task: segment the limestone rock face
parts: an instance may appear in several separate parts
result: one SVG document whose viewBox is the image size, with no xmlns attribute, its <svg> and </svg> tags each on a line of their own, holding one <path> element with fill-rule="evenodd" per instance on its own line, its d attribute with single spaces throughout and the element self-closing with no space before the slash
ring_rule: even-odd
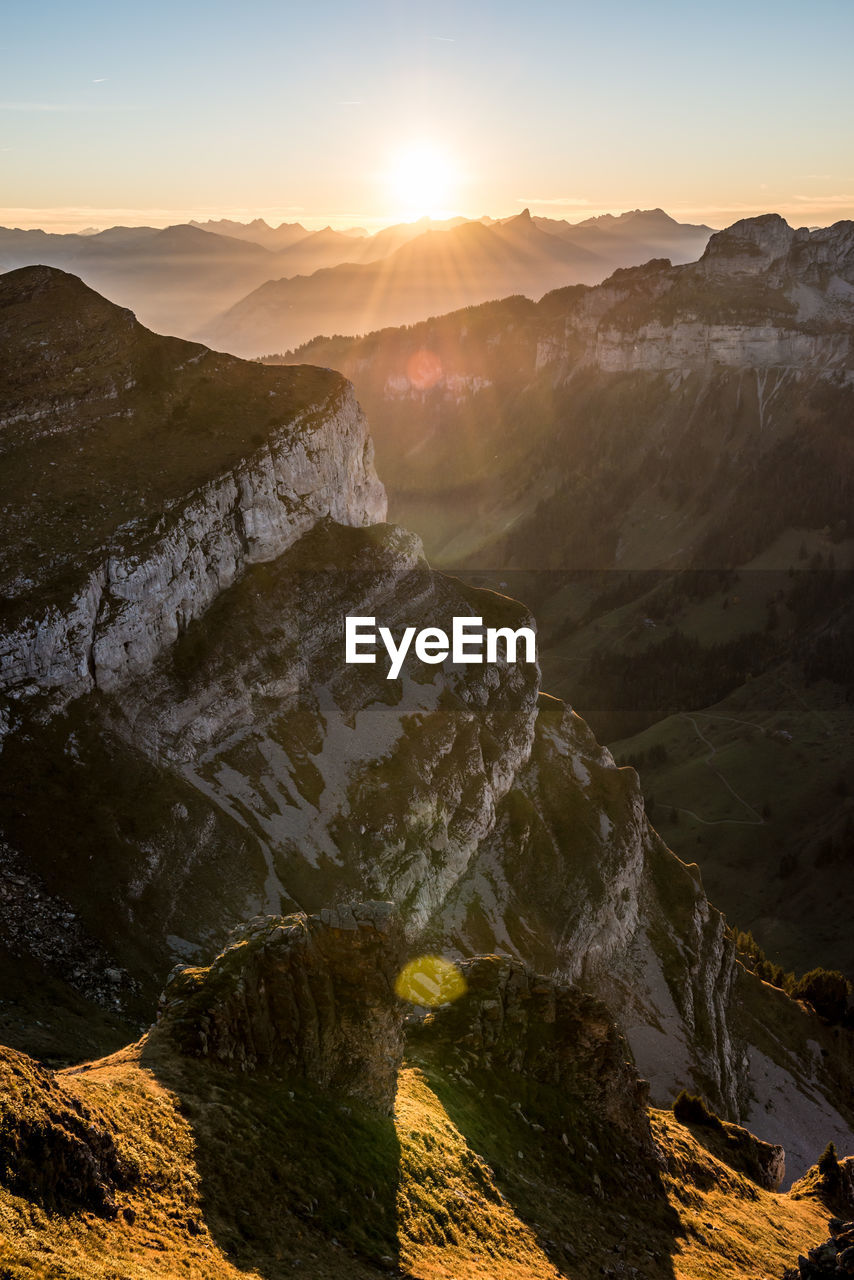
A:
<svg viewBox="0 0 854 1280">
<path fill-rule="evenodd" d="M 314 370 L 280 376 L 189 343 L 157 337 L 64 272 L 32 267 L 5 275 L 0 294 L 0 333 L 6 360 L 18 368 L 12 385 L 0 389 L 0 438 L 4 451 L 3 514 L 4 550 L 0 558 L 0 576 L 8 602 L 0 628 L 0 720 L 10 721 L 16 704 L 36 695 L 55 694 L 61 703 L 92 689 L 114 690 L 131 675 L 142 672 L 252 564 L 273 560 L 325 517 L 353 526 L 384 520 L 387 500 L 374 468 L 368 429 L 351 387 L 336 375 Z"/>
<path fill-rule="evenodd" d="M 527 611 L 513 601 L 467 588 L 428 569 L 416 538 L 386 525 L 362 531 L 330 524 L 319 527 L 273 564 L 254 566 L 144 676 L 130 680 L 109 699 L 89 695 L 44 726 L 33 725 L 9 739 L 9 784 L 23 799 L 5 819 L 15 844 L 39 863 L 58 840 L 64 854 L 49 867 L 50 888 L 74 899 L 122 951 L 128 934 L 143 936 L 153 969 L 219 945 L 232 926 L 260 912 L 315 911 L 338 899 L 391 897 L 401 905 L 410 932 L 424 925 L 468 866 L 532 745 L 539 678 L 536 662 L 429 667 L 410 657 L 398 681 L 387 680 L 388 659 L 380 652 L 373 667 L 344 662 L 344 617 L 373 616 L 399 636 L 405 626 L 442 626 L 450 632 L 452 616 L 475 615 L 509 626 L 532 625 Z M 38 805 L 25 795 L 38 758 L 55 754 L 60 741 L 56 789 L 41 787 Z M 136 814 L 131 838 L 119 835 L 127 812 Z M 87 798 L 93 787 L 104 797 L 94 811 Z M 101 850 L 98 866 L 88 857 L 93 847 Z"/>
<path fill-rule="evenodd" d="M 786 275 L 807 279 L 810 283 L 821 284 L 821 272 L 833 274 L 850 283 L 854 264 L 854 222 L 845 221 L 811 231 L 805 227 L 793 230 L 780 215 L 771 214 L 739 221 L 711 237 L 701 260 L 701 267 L 710 275 L 760 274 L 772 270 L 782 279 Z"/>
<path fill-rule="evenodd" d="M 388 1114 L 392 1110 L 398 1069 L 403 1055 L 403 1007 L 394 994 L 394 983 L 403 961 L 403 929 L 391 903 L 368 902 L 311 916 L 273 917 L 249 923 L 207 969 L 183 968 L 172 977 L 163 995 L 159 1030 L 188 1054 L 211 1059 L 244 1071 L 264 1070 L 299 1075 L 325 1088 L 347 1093 Z"/>
<path fill-rule="evenodd" d="M 51 1210 L 86 1209 L 108 1214 L 115 1211 L 114 1189 L 127 1185 L 133 1173 L 122 1162 L 111 1134 L 79 1100 L 64 1089 L 55 1074 L 24 1055 L 0 1046 L 0 1181 L 18 1195 L 27 1196 Z"/>
<path fill-rule="evenodd" d="M 805 227 L 795 232 L 780 215 L 770 214 L 738 221 L 725 230 L 712 236 L 702 259 L 705 269 L 710 272 L 758 274 L 788 255 L 794 243 L 809 240 L 810 234 Z"/>
<path fill-rule="evenodd" d="M 712 236 L 700 262 L 680 267 L 651 263 L 643 269 L 619 272 L 597 289 L 589 291 L 567 314 L 563 350 L 554 338 L 541 338 L 540 368 L 557 361 L 596 367 L 606 374 L 731 369 L 804 371 L 813 376 L 852 368 L 854 308 L 854 223 L 846 222 L 812 232 L 805 228 L 794 230 L 776 214 L 741 221 Z"/>
</svg>

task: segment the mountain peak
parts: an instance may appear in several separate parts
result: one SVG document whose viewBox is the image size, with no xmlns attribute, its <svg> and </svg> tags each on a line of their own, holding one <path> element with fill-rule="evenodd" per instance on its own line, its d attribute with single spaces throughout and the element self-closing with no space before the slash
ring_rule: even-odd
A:
<svg viewBox="0 0 854 1280">
<path fill-rule="evenodd" d="M 779 214 L 770 213 L 755 217 L 742 219 L 711 237 L 701 260 L 707 270 L 729 274 L 755 274 L 767 270 L 772 264 L 788 255 L 795 240 L 799 236 Z"/>
<path fill-rule="evenodd" d="M 29 349 L 24 332 L 15 334 L 16 323 L 11 312 L 7 320 L 1 314 L 11 308 L 26 307 L 28 327 L 43 322 L 50 331 L 52 340 L 56 345 L 66 321 L 73 321 L 76 337 L 93 324 L 136 322 L 132 312 L 109 301 L 86 284 L 79 277 L 56 267 L 41 264 L 14 269 L 0 274 L 0 335 L 5 334 L 7 323 L 9 341 L 18 343 L 20 349 Z"/>
</svg>

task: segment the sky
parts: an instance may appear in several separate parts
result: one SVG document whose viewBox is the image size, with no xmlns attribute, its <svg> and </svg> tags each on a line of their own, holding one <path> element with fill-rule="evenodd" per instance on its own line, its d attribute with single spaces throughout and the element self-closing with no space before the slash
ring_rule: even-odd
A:
<svg viewBox="0 0 854 1280">
<path fill-rule="evenodd" d="M 263 0 L 124 3 L 7 2 L 0 37 L 0 224 L 66 230 L 120 223 L 157 225 L 222 216 L 369 228 L 426 214 L 504 217 L 522 211 L 576 221 L 598 213 L 661 206 L 678 219 L 721 227 L 743 216 L 776 210 L 795 225 L 819 225 L 854 216 L 854 0 L 673 2 L 665 0 L 445 2 L 324 0 L 300 5 Z"/>
</svg>

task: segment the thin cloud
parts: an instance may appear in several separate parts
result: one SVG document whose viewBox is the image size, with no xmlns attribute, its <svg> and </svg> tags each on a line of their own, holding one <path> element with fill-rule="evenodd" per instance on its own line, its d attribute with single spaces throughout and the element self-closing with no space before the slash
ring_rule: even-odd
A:
<svg viewBox="0 0 854 1280">
<path fill-rule="evenodd" d="M 854 206 L 854 194 L 850 194 L 821 195 L 809 196 L 797 194 L 793 196 L 794 201 L 804 204 L 830 208 Z"/>
<path fill-rule="evenodd" d="M 426 38 L 440 42 L 455 43 L 456 39 L 451 37 L 447 37 L 435 35 L 431 35 Z"/>
<path fill-rule="evenodd" d="M 171 225 L 197 220 L 225 218 L 240 221 L 247 221 L 260 216 L 270 221 L 288 220 L 286 216 L 305 213 L 302 205 L 277 206 L 230 207 L 217 205 L 187 208 L 163 207 L 103 207 L 89 206 L 11 207 L 0 208 L 0 225 L 48 228 L 52 230 L 69 231 L 92 225 L 107 226 L 118 225 Z"/>
<path fill-rule="evenodd" d="M 93 79 L 92 83 L 99 84 L 97 83 L 102 83 L 106 82 L 107 78 L 105 77 L 101 77 L 103 78 L 99 78 Z"/>
<path fill-rule="evenodd" d="M 338 101 L 334 105 L 345 106 L 363 105 L 362 100 L 344 100 Z"/>
</svg>

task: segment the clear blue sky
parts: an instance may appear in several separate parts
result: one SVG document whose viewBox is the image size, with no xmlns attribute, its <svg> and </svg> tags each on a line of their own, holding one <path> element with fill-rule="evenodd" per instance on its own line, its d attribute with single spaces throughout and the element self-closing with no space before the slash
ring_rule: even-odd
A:
<svg viewBox="0 0 854 1280">
<path fill-rule="evenodd" d="M 387 222 L 405 208 L 415 215 L 420 191 L 405 191 L 408 148 L 430 144 L 447 212 L 506 215 L 530 204 L 532 211 L 575 220 L 600 211 L 660 205 L 682 218 L 722 225 L 745 213 L 776 209 L 798 224 L 854 217 L 854 0 L 815 0 L 811 3 L 643 0 L 488 3 L 316 3 L 311 7 L 254 0 L 244 3 L 39 3 L 6 5 L 0 37 L 0 222 L 64 225 L 134 220 L 160 223 L 220 213 L 303 221 L 312 225 Z"/>
</svg>

